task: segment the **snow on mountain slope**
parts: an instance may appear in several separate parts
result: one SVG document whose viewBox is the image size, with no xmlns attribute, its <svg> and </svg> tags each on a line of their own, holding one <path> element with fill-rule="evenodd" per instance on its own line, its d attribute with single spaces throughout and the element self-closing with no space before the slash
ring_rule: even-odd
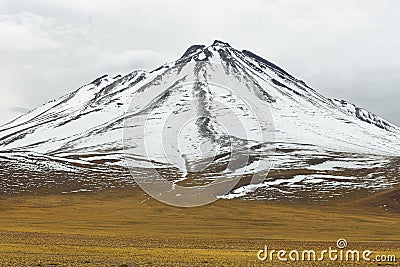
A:
<svg viewBox="0 0 400 267">
<path fill-rule="evenodd" d="M 255 130 L 258 120 L 245 103 L 250 103 L 260 112 L 265 112 L 265 125 L 269 123 L 268 110 L 272 113 L 276 151 L 273 170 L 284 171 L 297 170 L 298 180 L 283 183 L 289 186 L 298 183 L 306 185 L 310 179 L 303 177 L 304 173 L 321 174 L 314 181 L 323 180 L 319 188 L 329 187 L 332 177 L 323 171 L 369 169 L 372 165 L 371 180 L 353 179 L 352 183 L 367 188 L 378 175 L 378 169 L 393 165 L 393 159 L 400 155 L 400 128 L 369 112 L 345 101 L 328 99 L 274 64 L 246 50 L 240 51 L 221 41 L 216 41 L 210 46 L 196 45 L 189 48 L 180 59 L 166 64 L 150 72 L 135 71 L 125 76 L 110 77 L 103 76 L 71 93 L 44 105 L 22 116 L 0 128 L 0 154 L 27 153 L 63 160 L 76 160 L 83 164 L 120 167 L 124 166 L 124 149 L 128 158 L 140 166 L 156 162 L 158 166 L 178 170 L 177 176 L 185 175 L 207 159 L 214 157 L 211 163 L 222 163 L 231 146 L 252 148 L 253 155 L 265 154 L 267 148 L 260 138 L 260 132 Z M 133 135 L 123 142 L 123 130 L 128 120 L 132 134 L 137 127 L 139 133 L 144 126 L 140 123 L 146 122 L 147 156 L 144 152 L 138 136 Z M 179 136 L 179 148 L 159 146 L 165 136 Z M 279 178 L 277 174 L 265 183 L 255 186 L 254 190 L 281 184 L 273 181 Z M 392 178 L 382 178 L 381 188 L 397 183 Z M 187 124 L 181 124 L 184 118 L 198 118 Z M 249 191 L 247 187 L 236 195 L 241 196 Z M 163 149 L 168 149 L 169 158 L 165 157 Z M 174 120 L 169 119 L 172 113 L 178 114 Z M 258 171 L 247 165 L 247 171 Z M 229 125 L 229 132 L 221 125 Z M 354 164 L 344 164 L 350 160 L 354 160 Z M 262 159 L 253 159 L 249 164 L 256 162 Z M 348 181 L 337 182 L 345 186 Z M 352 172 L 352 178 L 358 176 Z"/>
</svg>

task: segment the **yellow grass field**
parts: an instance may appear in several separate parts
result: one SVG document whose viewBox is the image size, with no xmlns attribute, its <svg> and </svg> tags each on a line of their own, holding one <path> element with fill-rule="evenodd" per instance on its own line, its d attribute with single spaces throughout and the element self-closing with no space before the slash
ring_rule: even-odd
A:
<svg viewBox="0 0 400 267">
<path fill-rule="evenodd" d="M 0 266 L 399 266 L 399 263 L 375 263 L 307 262 L 287 263 L 266 261 L 262 262 L 257 259 L 257 252 L 266 245 L 272 249 L 314 249 L 318 251 L 331 247 L 336 247 L 337 238 L 346 238 L 350 249 L 368 249 L 377 254 L 395 255 L 400 260 L 400 213 L 380 208 L 379 201 L 388 202 L 386 195 L 392 197 L 394 191 L 362 199 L 349 199 L 324 203 L 318 202 L 282 201 L 267 202 L 257 201 L 221 200 L 205 206 L 194 208 L 179 208 L 166 205 L 150 198 L 139 189 L 124 189 L 115 191 L 49 195 L 34 195 L 2 197 L 0 201 Z"/>
</svg>

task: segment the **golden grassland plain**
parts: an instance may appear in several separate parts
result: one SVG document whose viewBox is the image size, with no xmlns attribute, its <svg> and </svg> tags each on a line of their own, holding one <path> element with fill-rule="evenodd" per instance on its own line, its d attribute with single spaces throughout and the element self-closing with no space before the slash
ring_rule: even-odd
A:
<svg viewBox="0 0 400 267">
<path fill-rule="evenodd" d="M 279 201 L 260 201 L 220 200 L 205 206 L 194 208 L 179 208 L 166 205 L 150 198 L 138 189 L 113 190 L 115 191 L 66 194 L 13 196 L 0 198 L 0 266 L 399 266 L 398 263 L 367 263 L 313 262 L 284 263 L 275 261 L 260 262 L 257 258 L 257 251 L 267 245 L 272 249 L 282 249 L 289 250 L 313 249 L 320 251 L 329 247 L 336 247 L 337 238 L 346 238 L 351 249 L 368 249 L 377 254 L 395 255 L 400 259 L 400 213 L 382 208 L 379 203 L 387 201 L 386 196 L 398 195 L 396 190 L 359 200 L 346 200 L 325 202 Z"/>
</svg>

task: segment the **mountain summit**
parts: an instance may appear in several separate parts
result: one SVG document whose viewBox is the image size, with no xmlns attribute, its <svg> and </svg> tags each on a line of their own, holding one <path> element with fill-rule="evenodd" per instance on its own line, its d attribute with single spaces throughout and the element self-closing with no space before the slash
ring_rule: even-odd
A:
<svg viewBox="0 0 400 267">
<path fill-rule="evenodd" d="M 318 195 L 334 195 L 337 188 L 374 190 L 385 188 L 397 183 L 393 168 L 397 168 L 395 161 L 400 153 L 400 129 L 382 118 L 346 101 L 326 98 L 305 83 L 271 62 L 247 50 L 240 51 L 221 41 L 215 40 L 211 46 L 195 45 L 188 48 L 179 59 L 165 64 L 149 72 L 138 70 L 123 76 L 112 77 L 105 75 L 60 98 L 31 111 L 0 128 L 0 162 L 4 178 L 1 185 L 4 192 L 31 191 L 38 187 L 47 187 L 59 184 L 72 190 L 95 190 L 99 188 L 134 182 L 124 172 L 124 162 L 127 158 L 139 167 L 151 163 L 162 169 L 172 170 L 178 182 L 187 178 L 205 161 L 213 168 L 214 176 L 234 175 L 235 171 L 227 172 L 226 167 L 230 147 L 251 149 L 251 158 L 244 173 L 257 172 L 252 166 L 262 159 L 268 149 L 264 142 L 257 139 L 257 125 L 265 119 L 265 125 L 273 125 L 273 144 L 276 149 L 273 168 L 267 181 L 238 188 L 226 197 L 253 197 L 274 198 L 280 195 L 298 197 L 301 193 L 318 191 Z M 132 135 L 124 139 L 124 129 L 144 129 L 147 146 L 145 155 L 138 136 Z M 166 142 L 163 137 L 178 137 L 178 142 L 167 150 L 159 142 Z M 254 108 L 260 114 L 265 111 L 264 119 L 253 115 Z M 78 176 L 65 182 L 60 177 L 72 176 Z M 201 180 L 201 175 L 194 175 L 196 180 Z M 186 125 L 182 118 L 191 119 Z M 169 153 L 170 158 L 165 158 L 164 152 Z M 119 172 L 120 176 L 111 174 Z"/>
</svg>

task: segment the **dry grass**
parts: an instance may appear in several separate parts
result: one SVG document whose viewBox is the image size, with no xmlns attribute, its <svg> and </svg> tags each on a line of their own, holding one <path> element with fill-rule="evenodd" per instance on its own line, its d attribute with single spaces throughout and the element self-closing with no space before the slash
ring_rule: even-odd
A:
<svg viewBox="0 0 400 267">
<path fill-rule="evenodd" d="M 206 206 L 195 208 L 178 208 L 165 205 L 149 198 L 138 189 L 93 193 L 83 193 L 67 195 L 53 195 L 6 197 L 0 200 L 0 266 L 125 266 L 191 266 L 271 266 L 271 264 L 258 262 L 255 253 L 265 245 L 278 249 L 299 249 L 304 248 L 321 250 L 334 245 L 339 236 L 346 238 L 352 248 L 367 248 L 377 252 L 400 255 L 400 214 L 386 211 L 375 206 L 364 205 L 369 202 L 347 200 L 327 203 L 268 202 L 221 200 Z"/>
</svg>

